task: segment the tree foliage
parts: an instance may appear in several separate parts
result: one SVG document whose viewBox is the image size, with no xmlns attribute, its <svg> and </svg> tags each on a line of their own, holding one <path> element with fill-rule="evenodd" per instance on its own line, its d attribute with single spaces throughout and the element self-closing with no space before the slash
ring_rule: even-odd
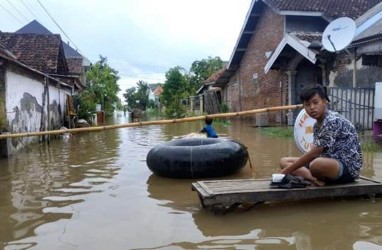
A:
<svg viewBox="0 0 382 250">
<path fill-rule="evenodd" d="M 182 67 L 178 66 L 169 69 L 166 73 L 166 78 L 165 83 L 163 86 L 163 92 L 160 97 L 160 103 L 165 107 L 166 115 L 173 117 L 183 117 L 186 112 L 186 108 L 182 100 L 188 100 L 191 95 L 195 95 L 197 89 L 201 87 L 204 81 L 214 73 L 223 68 L 223 61 L 218 57 L 207 57 L 209 58 L 193 62 L 189 74 Z M 128 105 L 128 109 L 132 111 L 135 107 L 144 110 L 149 106 L 154 107 L 155 105 L 152 101 L 150 104 L 148 97 L 148 83 L 139 80 L 136 87 L 129 88 L 123 95 Z"/>
<path fill-rule="evenodd" d="M 126 89 L 126 91 L 123 95 L 125 99 L 125 102 L 128 103 L 128 109 L 132 111 L 133 109 L 138 108 L 144 110 L 146 110 L 147 107 L 149 102 L 148 97 L 148 86 L 147 82 L 142 81 L 138 81 L 137 84 L 137 88 L 133 87 Z"/>
<path fill-rule="evenodd" d="M 178 66 L 173 68 L 166 72 L 166 79 L 163 92 L 161 96 L 161 103 L 165 104 L 166 110 L 166 115 L 173 117 L 182 117 L 185 113 L 185 108 L 182 104 L 180 100 L 189 98 L 190 92 L 190 86 L 185 73 L 184 69 Z"/>
<path fill-rule="evenodd" d="M 118 72 L 112 68 L 107 64 L 107 58 L 100 56 L 100 60 L 95 64 L 91 68 L 86 74 L 87 80 L 87 88 L 79 94 L 79 102 L 80 106 L 79 115 L 81 118 L 88 119 L 95 112 L 95 108 L 96 104 L 101 104 L 103 110 L 104 110 L 107 116 L 113 113 L 115 104 L 120 100 L 117 95 L 120 90 L 117 82 L 119 78 L 118 76 Z"/>
<path fill-rule="evenodd" d="M 201 87 L 203 83 L 203 81 L 207 80 L 212 74 L 223 68 L 223 61 L 219 58 L 221 57 L 208 57 L 207 59 L 203 59 L 199 61 L 194 61 L 191 66 L 190 73 L 190 84 L 193 91 L 195 91 Z"/>
</svg>

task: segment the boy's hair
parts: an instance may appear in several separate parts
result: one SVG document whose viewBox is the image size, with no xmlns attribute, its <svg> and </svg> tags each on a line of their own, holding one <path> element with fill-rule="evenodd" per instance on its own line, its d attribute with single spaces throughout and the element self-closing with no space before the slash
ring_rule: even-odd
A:
<svg viewBox="0 0 382 250">
<path fill-rule="evenodd" d="M 207 117 L 205 118 L 205 122 L 207 125 L 211 125 L 213 121 L 214 120 L 210 117 Z"/>
<path fill-rule="evenodd" d="M 322 85 L 318 84 L 309 84 L 302 88 L 300 95 L 300 98 L 302 102 L 307 101 L 311 98 L 316 94 L 318 94 L 322 99 L 326 99 L 329 103 L 330 101 L 327 95 L 326 90 Z"/>
</svg>

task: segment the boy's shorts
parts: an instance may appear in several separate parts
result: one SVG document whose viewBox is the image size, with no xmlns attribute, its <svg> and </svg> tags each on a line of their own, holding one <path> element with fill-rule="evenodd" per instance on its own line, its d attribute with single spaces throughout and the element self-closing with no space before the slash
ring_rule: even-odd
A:
<svg viewBox="0 0 382 250">
<path fill-rule="evenodd" d="M 339 164 L 339 171 L 337 176 L 333 179 L 329 179 L 325 182 L 328 184 L 341 184 L 350 183 L 355 181 L 354 177 L 352 177 L 346 166 L 339 160 L 337 160 Z"/>
</svg>

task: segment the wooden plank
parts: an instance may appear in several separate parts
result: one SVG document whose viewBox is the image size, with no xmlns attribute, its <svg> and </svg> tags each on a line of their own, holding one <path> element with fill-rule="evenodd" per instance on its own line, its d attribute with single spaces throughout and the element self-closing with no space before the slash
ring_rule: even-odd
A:
<svg viewBox="0 0 382 250">
<path fill-rule="evenodd" d="M 379 181 L 364 177 L 360 177 L 355 183 L 337 185 L 333 185 L 321 187 L 309 186 L 305 188 L 283 189 L 270 187 L 270 179 L 247 179 L 225 180 L 220 180 L 198 181 L 197 183 L 193 183 L 193 190 L 197 191 L 205 206 L 219 204 L 230 205 L 236 203 L 244 203 L 274 201 L 297 200 L 304 199 L 325 198 L 368 195 L 377 194 L 382 194 L 382 183 Z"/>
<path fill-rule="evenodd" d="M 208 195 L 212 195 L 214 194 L 212 190 L 203 182 L 202 182 L 197 183 L 201 186 Z"/>
<path fill-rule="evenodd" d="M 209 195 L 201 185 L 197 182 L 198 183 L 193 183 L 192 185 L 192 189 L 193 191 L 197 191 L 201 197 L 207 197 Z"/>
</svg>

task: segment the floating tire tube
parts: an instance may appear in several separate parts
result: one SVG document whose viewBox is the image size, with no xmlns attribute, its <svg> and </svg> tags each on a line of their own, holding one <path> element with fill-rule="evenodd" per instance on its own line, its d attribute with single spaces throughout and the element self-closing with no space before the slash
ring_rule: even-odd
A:
<svg viewBox="0 0 382 250">
<path fill-rule="evenodd" d="M 152 172 L 160 176 L 174 178 L 194 178 L 217 177 L 226 176 L 235 173 L 245 166 L 248 159 L 248 153 L 245 146 L 236 140 L 217 138 L 184 138 L 169 141 L 158 145 L 152 148 L 149 152 L 146 159 L 147 165 Z"/>
</svg>

